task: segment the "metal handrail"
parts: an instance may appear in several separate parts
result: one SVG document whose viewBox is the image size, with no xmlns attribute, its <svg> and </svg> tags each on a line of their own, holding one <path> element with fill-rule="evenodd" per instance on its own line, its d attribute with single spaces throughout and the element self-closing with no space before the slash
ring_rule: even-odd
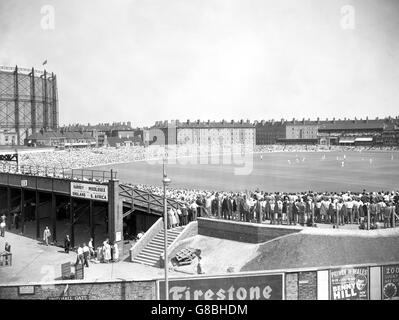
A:
<svg viewBox="0 0 399 320">
<path fill-rule="evenodd" d="M 136 187 L 126 184 L 119 184 L 120 190 L 119 195 L 122 197 L 127 199 L 126 202 L 134 201 L 133 203 L 139 204 L 148 208 L 148 210 L 152 210 L 157 209 L 157 211 L 163 212 L 163 196 L 157 195 L 145 190 L 141 190 Z M 167 205 L 172 208 L 176 209 L 181 207 L 183 203 L 171 198 L 167 198 Z"/>
<path fill-rule="evenodd" d="M 6 173 L 19 174 L 38 176 L 53 177 L 57 177 L 65 179 L 78 180 L 83 180 L 99 182 L 106 182 L 113 179 L 116 179 L 117 172 L 111 170 L 111 172 L 107 171 L 96 170 L 80 169 L 68 169 L 61 167 L 34 166 L 30 165 L 21 165 L 6 163 L 0 163 L 0 172 Z"/>
</svg>

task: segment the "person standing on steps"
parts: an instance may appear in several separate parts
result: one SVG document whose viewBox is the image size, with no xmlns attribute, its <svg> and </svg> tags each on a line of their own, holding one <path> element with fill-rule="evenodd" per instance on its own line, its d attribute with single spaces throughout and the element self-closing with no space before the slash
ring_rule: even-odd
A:
<svg viewBox="0 0 399 320">
<path fill-rule="evenodd" d="M 51 233 L 47 225 L 43 233 L 43 239 L 44 243 L 48 246 L 49 242 L 49 238 L 51 235 Z"/>
<path fill-rule="evenodd" d="M 64 241 L 64 248 L 65 252 L 69 254 L 71 242 L 69 236 L 70 235 L 66 235 L 66 237 Z"/>
</svg>

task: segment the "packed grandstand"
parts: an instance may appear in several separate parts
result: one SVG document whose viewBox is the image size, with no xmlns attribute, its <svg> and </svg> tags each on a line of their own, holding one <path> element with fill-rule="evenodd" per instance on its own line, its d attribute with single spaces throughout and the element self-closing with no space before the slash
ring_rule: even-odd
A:
<svg viewBox="0 0 399 320">
<path fill-rule="evenodd" d="M 169 213 L 169 226 L 183 225 L 193 220 L 198 216 L 208 216 L 239 221 L 278 224 L 298 224 L 312 226 L 318 223 L 345 224 L 357 224 L 362 227 L 369 214 L 371 224 L 384 223 L 384 227 L 392 227 L 392 218 L 394 214 L 399 215 L 399 191 L 361 192 L 328 192 L 308 191 L 292 193 L 278 192 L 271 193 L 260 190 L 256 190 L 241 192 L 229 192 L 225 190 L 204 190 L 167 188 L 167 197 L 178 201 L 181 205 L 179 209 L 170 208 Z M 161 160 L 166 157 L 191 156 L 195 153 L 208 151 L 211 155 L 212 146 L 204 146 L 200 151 L 198 146 L 185 147 L 183 151 L 174 148 L 162 146 L 133 146 L 116 148 L 70 149 L 68 150 L 21 154 L 18 166 L 3 163 L 0 170 L 11 172 L 29 173 L 37 175 L 60 176 L 67 176 L 69 168 L 87 168 L 100 165 L 149 160 Z M 382 147 L 381 148 L 303 145 L 269 145 L 250 148 L 237 148 L 244 152 L 260 153 L 275 152 L 314 152 L 345 151 L 359 152 L 370 151 L 396 151 L 397 147 Z M 158 195 L 163 195 L 163 189 L 158 186 L 135 184 L 135 188 Z M 231 148 L 218 151 L 227 152 L 232 152 Z M 81 178 L 86 181 L 91 178 Z"/>
</svg>

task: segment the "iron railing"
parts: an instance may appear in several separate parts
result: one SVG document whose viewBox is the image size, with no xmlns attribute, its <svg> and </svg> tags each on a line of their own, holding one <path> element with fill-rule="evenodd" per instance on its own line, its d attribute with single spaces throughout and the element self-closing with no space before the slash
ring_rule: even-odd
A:
<svg viewBox="0 0 399 320">
<path fill-rule="evenodd" d="M 97 170 L 81 169 L 73 169 L 58 167 L 38 166 L 24 165 L 20 165 L 8 163 L 0 163 L 0 172 L 6 173 L 19 174 L 48 177 L 60 178 L 65 179 L 85 181 L 100 182 L 105 182 L 116 179 L 118 173 L 112 170 L 108 171 Z"/>
<path fill-rule="evenodd" d="M 163 196 L 157 195 L 152 193 L 148 191 L 141 190 L 131 185 L 125 184 L 120 184 L 119 186 L 120 190 L 119 194 L 123 202 L 131 203 L 132 207 L 139 206 L 146 209 L 149 212 L 159 213 L 163 213 L 164 207 L 163 200 Z M 167 206 L 175 209 L 181 208 L 183 203 L 174 199 L 167 198 Z"/>
</svg>

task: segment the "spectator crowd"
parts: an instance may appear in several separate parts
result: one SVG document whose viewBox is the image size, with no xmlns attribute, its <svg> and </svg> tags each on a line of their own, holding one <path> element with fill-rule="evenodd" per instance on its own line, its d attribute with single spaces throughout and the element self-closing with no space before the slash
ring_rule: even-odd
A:
<svg viewBox="0 0 399 320">
<path fill-rule="evenodd" d="M 270 193 L 257 190 L 253 192 L 219 192 L 213 191 L 176 189 L 168 188 L 166 194 L 167 198 L 174 199 L 182 205 L 177 209 L 171 207 L 168 211 L 168 225 L 172 227 L 184 225 L 198 217 L 209 217 L 246 222 L 310 226 L 314 226 L 318 223 L 332 224 L 336 226 L 348 224 L 355 224 L 362 228 L 366 228 L 369 216 L 371 228 L 377 228 L 377 224 L 381 222 L 385 228 L 393 227 L 394 215 L 399 216 L 399 191 L 363 192 L 315 192 L 311 191 L 294 193 L 288 193 L 278 192 Z M 161 196 L 163 195 L 163 187 L 136 185 L 136 188 Z"/>
<path fill-rule="evenodd" d="M 56 151 L 23 153 L 19 154 L 19 168 L 14 164 L 4 162 L 0 164 L 0 171 L 9 172 L 29 173 L 44 176 L 48 175 L 53 176 L 62 177 L 72 169 L 81 169 L 111 164 L 122 163 L 127 163 L 137 161 L 143 161 L 160 160 L 164 157 L 175 158 L 195 156 L 207 156 L 219 154 L 230 154 L 239 152 L 248 154 L 255 153 L 282 152 L 317 152 L 340 151 L 394 151 L 398 149 L 393 147 L 380 147 L 376 148 L 366 147 L 307 145 L 290 145 L 276 144 L 274 145 L 257 145 L 253 146 L 235 145 L 228 146 L 212 145 L 190 145 L 166 146 L 155 145 L 146 147 L 142 146 L 110 147 L 69 149 Z"/>
</svg>

